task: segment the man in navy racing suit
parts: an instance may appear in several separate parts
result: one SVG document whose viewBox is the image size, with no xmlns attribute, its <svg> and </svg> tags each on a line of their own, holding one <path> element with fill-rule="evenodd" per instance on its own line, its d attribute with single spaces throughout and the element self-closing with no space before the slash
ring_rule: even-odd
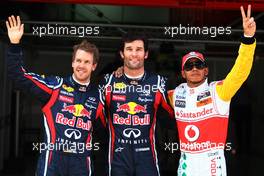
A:
<svg viewBox="0 0 264 176">
<path fill-rule="evenodd" d="M 41 176 L 88 176 L 92 175 L 92 165 L 90 157 L 93 148 L 92 143 L 92 122 L 99 117 L 102 117 L 103 107 L 100 94 L 98 88 L 90 83 L 91 72 L 95 70 L 99 57 L 99 52 L 96 46 L 86 41 L 74 46 L 73 58 L 72 62 L 73 72 L 72 76 L 64 78 L 56 76 L 45 77 L 34 73 L 27 72 L 23 64 L 22 58 L 23 56 L 22 49 L 19 43 L 24 31 L 24 27 L 19 17 L 10 16 L 6 22 L 8 34 L 11 44 L 7 52 L 8 71 L 9 75 L 18 87 L 25 92 L 37 97 L 43 105 L 42 108 L 45 131 L 45 139 L 42 145 L 37 146 L 41 153 L 39 157 L 36 175 Z"/>
<path fill-rule="evenodd" d="M 109 167 L 108 174 L 112 176 L 159 176 L 160 174 L 158 165 L 157 154 L 155 148 L 155 134 L 156 116 L 157 110 L 160 105 L 173 116 L 173 110 L 168 103 L 167 98 L 166 78 L 156 74 L 148 72 L 144 69 L 144 61 L 148 56 L 148 45 L 147 41 L 143 36 L 135 35 L 128 33 L 123 39 L 123 45 L 120 50 L 120 54 L 124 62 L 124 74 L 119 78 L 114 77 L 113 74 L 104 76 L 105 78 L 100 88 L 104 93 L 105 107 L 110 137 L 109 138 Z"/>
</svg>

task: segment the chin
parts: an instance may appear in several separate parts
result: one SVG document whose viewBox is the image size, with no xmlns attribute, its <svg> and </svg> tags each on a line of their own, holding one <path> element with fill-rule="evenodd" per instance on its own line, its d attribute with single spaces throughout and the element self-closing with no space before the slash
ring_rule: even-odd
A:
<svg viewBox="0 0 264 176">
<path fill-rule="evenodd" d="M 140 68 L 138 66 L 130 65 L 127 67 L 132 70 Z"/>
<path fill-rule="evenodd" d="M 191 82 L 195 84 L 199 84 L 199 83 L 203 82 L 203 78 L 201 81 L 201 79 L 197 80 L 198 79 L 194 79 L 189 82 Z"/>
<path fill-rule="evenodd" d="M 129 65 L 128 63 L 129 67 L 134 68 L 136 68 L 140 65 L 136 63 L 137 64 L 133 63 L 130 63 Z"/>
</svg>

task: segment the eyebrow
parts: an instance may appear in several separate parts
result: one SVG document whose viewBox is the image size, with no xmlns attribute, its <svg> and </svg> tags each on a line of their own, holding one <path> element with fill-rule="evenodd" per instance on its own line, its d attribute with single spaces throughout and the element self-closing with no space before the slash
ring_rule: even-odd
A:
<svg viewBox="0 0 264 176">
<path fill-rule="evenodd" d="M 129 49 L 133 47 L 132 46 L 129 46 L 125 47 L 125 49 Z M 136 47 L 136 49 L 143 49 L 143 47 L 139 46 L 141 47 Z"/>
</svg>

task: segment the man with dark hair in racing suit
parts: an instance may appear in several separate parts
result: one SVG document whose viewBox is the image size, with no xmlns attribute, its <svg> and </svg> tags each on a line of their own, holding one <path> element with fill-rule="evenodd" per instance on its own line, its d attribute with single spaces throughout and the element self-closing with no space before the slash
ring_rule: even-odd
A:
<svg viewBox="0 0 264 176">
<path fill-rule="evenodd" d="M 72 76 L 63 78 L 56 76 L 45 77 L 34 73 L 27 72 L 23 64 L 22 58 L 23 56 L 22 49 L 19 43 L 24 31 L 24 27 L 19 17 L 10 16 L 6 24 L 11 45 L 8 50 L 7 56 L 8 68 L 8 74 L 14 81 L 19 88 L 25 92 L 37 97 L 43 105 L 42 108 L 45 131 L 44 143 L 40 145 L 36 146 L 40 153 L 36 174 L 38 176 L 89 176 L 93 174 L 91 159 L 90 157 L 92 149 L 97 146 L 92 146 L 92 122 L 99 117 L 102 117 L 103 106 L 98 88 L 90 83 L 91 74 L 95 69 L 99 59 L 99 52 L 95 45 L 86 41 L 74 46 L 74 49 L 72 62 L 73 72 Z"/>
<path fill-rule="evenodd" d="M 209 72 L 204 56 L 201 53 L 194 51 L 187 54 L 182 58 L 182 76 L 186 79 L 186 83 L 181 84 L 172 91 L 171 98 L 175 113 L 180 142 L 181 156 L 178 169 L 178 176 L 226 176 L 226 166 L 224 152 L 225 148 L 231 150 L 230 146 L 226 144 L 226 140 L 229 114 L 229 107 L 231 99 L 247 78 L 252 67 L 256 42 L 254 37 L 256 29 L 256 24 L 253 17 L 251 17 L 251 6 L 248 6 L 247 16 L 245 13 L 243 7 L 241 7 L 241 11 L 243 23 L 244 36 L 242 38 L 242 42 L 239 49 L 239 54 L 233 67 L 224 80 L 211 82 L 209 85 L 207 81 L 207 76 Z"/>
<path fill-rule="evenodd" d="M 168 103 L 167 98 L 166 78 L 156 74 L 148 72 L 144 69 L 144 60 L 148 58 L 148 43 L 144 36 L 128 33 L 123 39 L 122 46 L 119 53 L 124 61 L 124 74 L 119 78 L 114 77 L 113 74 L 104 76 L 105 78 L 100 88 L 103 92 L 105 105 L 106 115 L 108 123 L 109 133 L 109 168 L 108 172 L 109 176 L 159 176 L 160 174 L 158 165 L 157 154 L 155 148 L 155 136 L 156 116 L 157 110 L 160 105 L 173 116 L 173 110 Z"/>
</svg>

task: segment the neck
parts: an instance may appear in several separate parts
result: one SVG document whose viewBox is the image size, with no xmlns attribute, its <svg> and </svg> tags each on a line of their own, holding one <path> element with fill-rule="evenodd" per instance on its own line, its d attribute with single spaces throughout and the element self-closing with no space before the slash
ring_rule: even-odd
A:
<svg viewBox="0 0 264 176">
<path fill-rule="evenodd" d="M 76 78 L 74 74 L 72 76 L 74 81 L 81 85 L 83 85 L 88 86 L 90 82 L 90 77 L 89 79 L 88 77 L 86 81 L 81 81 Z"/>
<path fill-rule="evenodd" d="M 199 86 L 204 83 L 206 79 L 203 79 L 203 80 L 199 82 L 195 82 L 187 81 L 187 83 L 188 87 L 193 88 L 195 88 Z"/>
<path fill-rule="evenodd" d="M 139 69 L 129 69 L 128 67 L 124 66 L 124 73 L 129 76 L 132 77 L 137 77 L 144 74 L 144 67 L 143 67 Z"/>
</svg>

